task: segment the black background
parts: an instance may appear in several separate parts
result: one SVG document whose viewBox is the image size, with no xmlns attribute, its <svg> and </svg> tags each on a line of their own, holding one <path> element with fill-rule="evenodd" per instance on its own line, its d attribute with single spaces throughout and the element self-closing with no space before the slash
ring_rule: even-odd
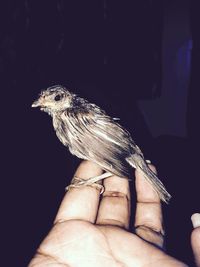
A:
<svg viewBox="0 0 200 267">
<path fill-rule="evenodd" d="M 187 135 L 184 137 L 169 135 L 153 137 L 137 104 L 138 100 L 159 98 L 162 94 L 162 72 L 163 64 L 161 55 L 162 45 L 162 36 L 164 25 L 163 18 L 167 4 L 173 9 L 174 1 L 181 6 L 184 1 L 141 0 L 137 1 L 110 1 L 80 0 L 66 1 L 62 0 L 52 1 L 11 1 L 1 1 L 0 14 L 1 26 L 0 39 L 1 114 L 2 150 L 2 203 L 5 204 L 2 210 L 3 233 L 5 237 L 2 246 L 7 258 L 4 266 L 26 266 L 30 260 L 39 244 L 50 229 L 57 210 L 64 194 L 64 189 L 72 176 L 79 160 L 71 156 L 55 136 L 50 117 L 38 110 L 31 110 L 31 104 L 41 90 L 53 84 L 61 84 L 105 109 L 109 115 L 121 118 L 121 122 L 131 133 L 135 141 L 144 151 L 146 158 L 150 158 L 157 167 L 164 183 L 173 197 L 169 206 L 164 206 L 165 225 L 167 234 L 166 244 L 169 254 L 190 264 L 192 263 L 192 253 L 190 245 L 191 222 L 189 217 L 200 209 L 198 148 L 199 144 L 199 104 L 198 93 L 200 86 L 200 54 L 198 1 L 192 0 L 188 6 L 190 18 L 190 26 L 193 43 L 190 81 L 188 90 L 187 111 L 185 118 L 187 125 Z M 174 115 L 169 113 L 169 117 Z"/>
</svg>

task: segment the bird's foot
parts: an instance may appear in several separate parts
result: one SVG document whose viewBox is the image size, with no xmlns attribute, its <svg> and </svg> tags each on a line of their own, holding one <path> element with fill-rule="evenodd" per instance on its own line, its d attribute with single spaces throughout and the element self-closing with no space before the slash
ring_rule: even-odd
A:
<svg viewBox="0 0 200 267">
<path fill-rule="evenodd" d="M 93 184 L 88 185 L 86 184 L 81 184 L 78 183 L 74 184 L 70 184 L 70 185 L 66 187 L 66 191 L 68 191 L 72 189 L 73 188 L 80 188 L 84 186 L 89 186 L 93 187 L 99 191 L 100 191 L 100 193 L 101 195 L 104 191 L 104 186 L 100 184 L 95 183 Z"/>
<path fill-rule="evenodd" d="M 72 188 L 79 188 L 85 186 L 90 186 L 95 188 L 100 191 L 100 193 L 101 195 L 104 191 L 104 186 L 98 183 L 92 183 L 90 182 L 89 184 L 88 180 L 87 180 L 74 176 L 70 185 L 66 187 L 66 191 L 68 191 Z"/>
<path fill-rule="evenodd" d="M 67 191 L 71 189 L 72 188 L 79 188 L 83 186 L 91 186 L 95 188 L 100 191 L 100 193 L 101 195 L 104 191 L 104 186 L 98 183 L 101 180 L 112 176 L 114 174 L 107 172 L 101 175 L 90 178 L 86 180 L 85 179 L 74 176 L 70 185 L 66 187 L 66 189 Z"/>
</svg>

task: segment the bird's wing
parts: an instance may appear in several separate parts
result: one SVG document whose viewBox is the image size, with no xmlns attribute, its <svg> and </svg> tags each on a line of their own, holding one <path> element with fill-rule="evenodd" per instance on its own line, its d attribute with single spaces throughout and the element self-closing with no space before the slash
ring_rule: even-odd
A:
<svg viewBox="0 0 200 267">
<path fill-rule="evenodd" d="M 69 143 L 69 148 L 71 153 L 81 158 L 90 160 L 100 165 L 103 169 L 111 172 L 117 175 L 122 176 L 128 176 L 129 166 L 125 159 L 136 152 L 134 150 L 135 145 L 128 132 L 110 117 L 99 111 L 95 110 L 96 111 L 81 109 L 77 109 L 75 110 L 67 110 L 62 116 L 62 120 L 67 130 L 67 134 Z"/>
</svg>

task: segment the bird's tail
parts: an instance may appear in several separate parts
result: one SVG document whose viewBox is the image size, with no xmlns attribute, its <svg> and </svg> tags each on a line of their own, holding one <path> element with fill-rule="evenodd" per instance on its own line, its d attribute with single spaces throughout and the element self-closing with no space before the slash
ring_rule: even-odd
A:
<svg viewBox="0 0 200 267">
<path fill-rule="evenodd" d="M 158 178 L 154 172 L 150 169 L 144 159 L 139 155 L 134 154 L 133 156 L 127 159 L 127 160 L 131 166 L 142 171 L 143 174 L 146 179 L 153 187 L 153 188 L 158 194 L 161 200 L 165 202 L 166 203 L 168 203 L 171 197 L 171 196 L 167 191 L 163 184 Z"/>
</svg>

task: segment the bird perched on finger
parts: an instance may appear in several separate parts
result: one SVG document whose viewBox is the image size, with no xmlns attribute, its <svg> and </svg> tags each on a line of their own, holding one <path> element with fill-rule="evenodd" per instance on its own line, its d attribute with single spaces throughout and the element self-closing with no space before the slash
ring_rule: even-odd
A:
<svg viewBox="0 0 200 267">
<path fill-rule="evenodd" d="M 117 120 L 107 115 L 101 108 L 94 104 L 90 103 L 86 100 L 72 93 L 62 86 L 58 85 L 47 88 L 46 90 L 42 91 L 39 97 L 32 105 L 32 107 L 40 107 L 41 110 L 48 113 L 52 117 L 54 129 L 59 140 L 67 147 L 72 154 L 82 159 L 92 161 L 100 166 L 105 172 L 105 173 L 97 177 L 92 177 L 87 180 L 83 180 L 80 178 L 75 178 L 73 186 L 77 186 L 90 185 L 114 174 L 123 178 L 129 176 L 129 171 L 130 166 L 140 170 L 148 182 L 152 185 L 153 189 L 157 192 L 161 200 L 167 203 L 171 197 L 165 188 L 163 184 L 158 178 L 156 174 L 149 168 L 140 149 L 135 143 L 127 130 L 120 125 Z"/>
</svg>

